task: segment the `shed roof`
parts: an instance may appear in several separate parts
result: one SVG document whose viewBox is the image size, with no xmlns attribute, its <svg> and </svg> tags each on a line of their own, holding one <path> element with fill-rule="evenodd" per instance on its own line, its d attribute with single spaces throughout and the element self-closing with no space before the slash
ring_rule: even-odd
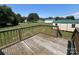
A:
<svg viewBox="0 0 79 59">
<path fill-rule="evenodd" d="M 79 19 L 75 20 L 65 19 L 67 20 L 54 20 L 53 23 L 68 23 L 79 24 Z"/>
</svg>

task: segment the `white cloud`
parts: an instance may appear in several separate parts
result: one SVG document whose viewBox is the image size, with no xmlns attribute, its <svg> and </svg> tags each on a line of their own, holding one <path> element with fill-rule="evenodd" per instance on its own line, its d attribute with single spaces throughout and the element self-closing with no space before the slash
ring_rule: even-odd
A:
<svg viewBox="0 0 79 59">
<path fill-rule="evenodd" d="M 74 17 L 78 19 L 79 19 L 79 12 L 76 12 L 70 15 L 76 16 Z"/>
<path fill-rule="evenodd" d="M 79 19 L 79 12 L 74 12 L 76 13 L 72 13 L 64 16 L 62 17 L 71 16 L 72 15 L 73 16 L 77 19 Z"/>
</svg>

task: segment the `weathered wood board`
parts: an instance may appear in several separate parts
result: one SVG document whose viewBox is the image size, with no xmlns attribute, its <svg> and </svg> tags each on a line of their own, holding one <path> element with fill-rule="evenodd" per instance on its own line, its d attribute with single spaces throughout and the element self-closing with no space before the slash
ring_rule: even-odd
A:
<svg viewBox="0 0 79 59">
<path fill-rule="evenodd" d="M 34 36 L 25 40 L 13 45 L 2 50 L 4 54 L 5 53 L 7 55 L 66 55 L 67 53 L 67 48 L 68 40 L 66 40 L 61 38 L 57 38 L 43 34 L 38 34 Z"/>
</svg>

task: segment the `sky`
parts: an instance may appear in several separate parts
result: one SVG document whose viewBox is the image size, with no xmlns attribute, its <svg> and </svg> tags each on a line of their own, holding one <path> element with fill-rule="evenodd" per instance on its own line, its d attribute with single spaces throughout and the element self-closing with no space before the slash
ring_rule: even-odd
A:
<svg viewBox="0 0 79 59">
<path fill-rule="evenodd" d="M 10 7 L 11 7 L 14 12 L 17 13 L 21 14 L 23 16 L 27 16 L 31 13 L 35 13 L 39 14 L 40 17 L 50 17 L 48 16 L 52 17 L 61 16 L 66 16 L 73 15 L 77 18 L 79 18 L 79 4 L 5 4 Z"/>
</svg>

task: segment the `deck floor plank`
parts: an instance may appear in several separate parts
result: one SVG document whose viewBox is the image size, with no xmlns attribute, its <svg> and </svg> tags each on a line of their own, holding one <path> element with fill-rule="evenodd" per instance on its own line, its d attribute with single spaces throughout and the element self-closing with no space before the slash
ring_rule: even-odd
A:
<svg viewBox="0 0 79 59">
<path fill-rule="evenodd" d="M 49 52 L 51 53 L 50 54 L 54 54 L 50 52 L 50 51 L 47 51 L 49 50 L 39 44 L 35 41 L 34 42 L 35 38 L 31 38 L 27 40 L 25 40 L 25 43 L 35 52 L 32 54 L 36 55 L 43 54 L 41 55 L 45 54 L 43 55 L 48 54 L 50 53 Z M 38 40 L 37 37 L 36 39 Z"/>
<path fill-rule="evenodd" d="M 66 55 L 67 53 L 67 48 L 68 40 L 67 40 L 60 38 L 54 38 L 54 37 L 43 34 L 38 34 L 34 36 L 25 40 L 13 45 L 2 50 L 4 54 L 5 53 L 7 55 Z"/>
<path fill-rule="evenodd" d="M 61 38 L 57 38 L 47 35 L 42 34 L 37 36 L 44 38 L 43 39 L 49 40 L 56 43 L 61 45 L 65 47 L 67 47 L 67 45 L 66 45 L 68 42 L 68 40 Z M 61 44 L 61 42 L 62 42 L 62 43 Z"/>
<path fill-rule="evenodd" d="M 43 47 L 44 47 L 53 53 L 56 54 L 58 53 L 59 55 L 62 54 L 66 54 L 66 48 L 56 43 L 46 40 L 43 39 L 38 36 L 37 35 L 38 39 L 39 40 L 35 39 L 33 40 L 35 41 Z M 34 37 L 33 36 L 33 38 L 34 38 Z"/>
</svg>

